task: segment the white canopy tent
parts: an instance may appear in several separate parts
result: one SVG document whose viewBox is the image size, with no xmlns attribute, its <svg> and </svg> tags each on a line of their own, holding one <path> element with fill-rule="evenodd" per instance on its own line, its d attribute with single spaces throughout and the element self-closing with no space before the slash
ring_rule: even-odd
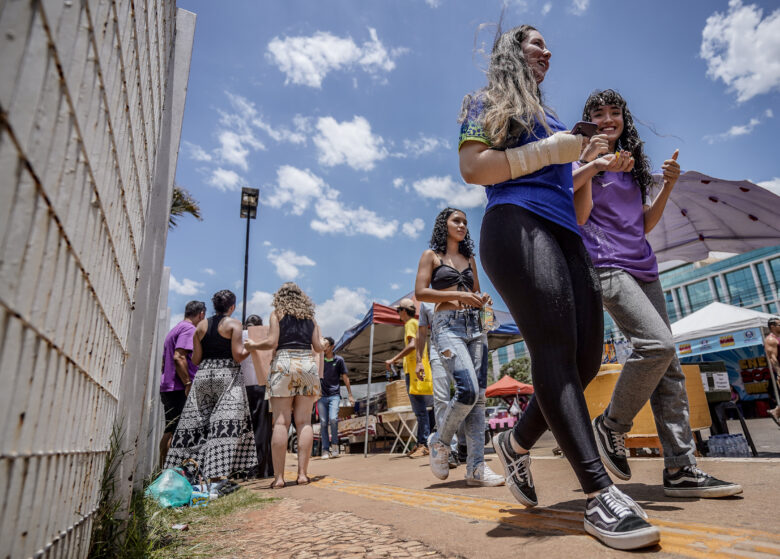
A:
<svg viewBox="0 0 780 559">
<path fill-rule="evenodd" d="M 765 328 L 769 319 L 774 315 L 750 309 L 730 305 L 718 302 L 714 302 L 672 324 L 671 328 L 675 343 L 678 343 L 708 336 L 715 336 L 753 328 Z"/>
<path fill-rule="evenodd" d="M 726 352 L 719 355 L 726 355 L 739 348 L 762 345 L 768 321 L 774 315 L 746 308 L 733 306 L 718 302 L 713 302 L 705 307 L 672 324 L 671 328 L 677 352 L 680 357 Z M 776 400 L 780 401 L 777 384 L 774 380 L 778 372 L 768 362 L 772 380 L 771 384 Z"/>
</svg>

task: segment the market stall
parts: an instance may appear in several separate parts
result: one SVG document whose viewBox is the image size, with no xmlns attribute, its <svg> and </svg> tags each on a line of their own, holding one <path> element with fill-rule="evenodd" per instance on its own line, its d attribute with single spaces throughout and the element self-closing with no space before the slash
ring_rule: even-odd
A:
<svg viewBox="0 0 780 559">
<path fill-rule="evenodd" d="M 374 302 L 362 320 L 344 333 L 335 345 L 334 352 L 344 359 L 350 380 L 354 384 L 367 383 L 367 397 L 370 402 L 372 385 L 379 377 L 381 384 L 389 380 L 384 362 L 395 355 L 404 347 L 403 334 L 403 324 L 394 307 Z M 510 314 L 504 311 L 495 310 L 495 314 L 499 327 L 488 333 L 488 345 L 491 350 L 521 341 L 522 336 Z M 368 418 L 372 407 L 366 404 L 365 409 L 360 411 Z M 367 439 L 363 454 L 367 454 Z M 419 303 L 415 301 L 416 307 L 419 311 Z"/>
<path fill-rule="evenodd" d="M 758 412 L 762 414 L 769 397 L 769 391 L 773 391 L 777 399 L 777 385 L 772 380 L 772 373 L 764 352 L 763 342 L 767 322 L 773 315 L 750 309 L 715 302 L 670 325 L 671 327 L 677 352 L 682 363 L 701 363 L 724 362 L 728 375 L 728 382 L 735 390 L 742 401 L 757 401 Z M 706 391 L 715 387 L 705 386 Z"/>
</svg>

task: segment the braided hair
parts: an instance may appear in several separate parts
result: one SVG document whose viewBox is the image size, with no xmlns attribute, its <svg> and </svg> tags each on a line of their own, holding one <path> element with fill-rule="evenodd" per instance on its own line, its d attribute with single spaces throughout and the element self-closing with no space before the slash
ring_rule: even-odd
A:
<svg viewBox="0 0 780 559">
<path fill-rule="evenodd" d="M 465 212 L 456 208 L 447 207 L 438 214 L 435 220 L 434 226 L 429 246 L 434 252 L 441 254 L 445 254 L 447 250 L 448 229 L 447 222 L 450 216 L 455 212 L 459 212 L 465 216 Z M 458 252 L 469 260 L 474 254 L 474 244 L 467 229 L 465 238 L 459 242 L 458 248 Z"/>
<path fill-rule="evenodd" d="M 640 188 L 643 203 L 650 188 L 654 181 L 651 171 L 650 162 L 643 150 L 643 144 L 634 123 L 634 119 L 625 101 L 621 95 L 612 89 L 596 90 L 589 95 L 583 110 L 583 120 L 590 121 L 591 112 L 605 105 L 613 105 L 622 109 L 622 113 L 624 126 L 623 131 L 616 144 L 616 149 L 628 151 L 632 154 L 635 162 L 634 167 L 631 172 L 633 180 Z"/>
</svg>

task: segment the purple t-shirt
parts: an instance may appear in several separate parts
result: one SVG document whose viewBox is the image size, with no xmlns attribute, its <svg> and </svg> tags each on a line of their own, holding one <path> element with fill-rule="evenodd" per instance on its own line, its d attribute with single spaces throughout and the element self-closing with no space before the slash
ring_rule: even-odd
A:
<svg viewBox="0 0 780 559">
<path fill-rule="evenodd" d="M 197 371 L 197 367 L 191 361 L 191 353 L 193 349 L 193 338 L 196 328 L 193 324 L 185 320 L 179 323 L 169 332 L 164 341 L 162 370 L 160 386 L 160 392 L 167 392 L 179 390 L 184 390 L 184 386 L 176 373 L 174 358 L 175 349 L 182 349 L 187 351 L 187 358 L 190 380 L 193 380 Z"/>
<path fill-rule="evenodd" d="M 630 173 L 605 172 L 602 176 L 593 177 L 592 184 L 593 208 L 587 222 L 580 227 L 584 244 L 596 268 L 618 268 L 626 271 L 640 281 L 649 282 L 658 280 L 658 270 L 656 258 L 645 236 L 644 225 L 643 201 L 640 188 L 635 183 Z M 576 169 L 580 166 L 575 161 L 572 168 Z"/>
</svg>

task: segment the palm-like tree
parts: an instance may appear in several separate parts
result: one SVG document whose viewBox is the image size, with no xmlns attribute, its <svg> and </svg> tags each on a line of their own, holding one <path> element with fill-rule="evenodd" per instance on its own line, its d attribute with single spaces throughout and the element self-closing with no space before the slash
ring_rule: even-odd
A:
<svg viewBox="0 0 780 559">
<path fill-rule="evenodd" d="M 191 194 L 188 190 L 175 183 L 173 190 L 169 221 L 169 231 L 177 226 L 177 219 L 185 214 L 189 214 L 202 222 L 202 218 L 199 203 Z"/>
</svg>

